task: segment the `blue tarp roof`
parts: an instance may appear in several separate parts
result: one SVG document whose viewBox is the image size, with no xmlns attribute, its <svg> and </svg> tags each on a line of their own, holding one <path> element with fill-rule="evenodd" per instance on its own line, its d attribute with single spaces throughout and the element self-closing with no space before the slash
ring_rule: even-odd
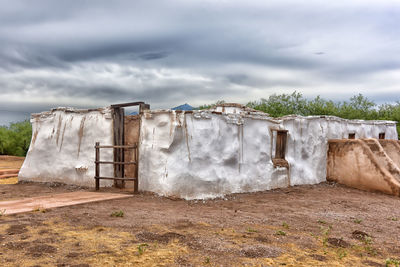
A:
<svg viewBox="0 0 400 267">
<path fill-rule="evenodd" d="M 189 111 L 194 109 L 193 107 L 186 103 L 184 104 L 170 109 L 174 110 L 178 110 Z"/>
</svg>

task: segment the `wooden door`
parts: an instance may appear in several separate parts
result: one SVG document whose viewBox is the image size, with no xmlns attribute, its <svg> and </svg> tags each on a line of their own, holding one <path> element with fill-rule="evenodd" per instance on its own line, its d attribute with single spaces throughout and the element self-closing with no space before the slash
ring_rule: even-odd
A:
<svg viewBox="0 0 400 267">
<path fill-rule="evenodd" d="M 138 143 L 139 141 L 140 119 L 140 115 L 126 115 L 124 121 L 124 137 L 125 145 L 133 145 Z M 136 161 L 137 164 L 133 165 L 125 165 L 124 173 L 125 173 L 124 177 L 133 177 L 137 178 L 138 164 L 138 154 L 138 149 L 134 149 L 132 150 L 126 150 L 125 153 L 124 158 L 126 162 Z M 131 182 L 126 186 L 130 187 Z"/>
</svg>

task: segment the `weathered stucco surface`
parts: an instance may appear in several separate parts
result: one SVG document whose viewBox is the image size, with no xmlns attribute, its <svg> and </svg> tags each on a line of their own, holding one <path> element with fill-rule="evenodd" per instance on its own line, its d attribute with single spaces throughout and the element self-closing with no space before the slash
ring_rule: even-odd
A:
<svg viewBox="0 0 400 267">
<path fill-rule="evenodd" d="M 315 184 L 326 180 L 326 167 L 328 144 L 328 139 L 339 138 L 347 138 L 349 133 L 355 133 L 357 138 L 377 138 L 380 132 L 385 132 L 387 138 L 398 139 L 394 122 L 372 121 L 350 121 L 334 117 L 316 116 L 311 117 L 289 116 L 278 119 L 273 119 L 262 113 L 232 109 L 230 114 L 225 108 L 225 112 L 213 111 L 178 112 L 172 111 L 146 111 L 142 117 L 140 137 L 139 189 L 155 192 L 161 195 L 178 196 L 186 199 L 219 197 L 229 193 L 259 191 L 302 184 Z M 274 167 L 272 161 L 275 149 L 274 129 L 288 129 L 288 139 L 286 149 L 286 158 L 290 168 Z"/>
<path fill-rule="evenodd" d="M 363 139 L 356 139 L 354 140 L 329 140 L 327 179 L 359 189 L 371 191 L 378 191 L 389 194 L 400 196 L 400 170 L 396 164 L 389 155 L 394 152 L 392 144 L 398 144 L 398 140 L 391 140 Z M 384 143 L 386 147 L 390 147 L 391 152 L 389 154 L 380 143 Z M 397 152 L 398 155 L 400 152 L 400 148 Z"/>
<path fill-rule="evenodd" d="M 400 141 L 396 140 L 379 140 L 379 142 L 387 154 L 393 161 L 399 168 L 400 166 Z"/>
<path fill-rule="evenodd" d="M 33 114 L 31 119 L 33 135 L 28 153 L 19 174 L 19 180 L 26 181 L 51 182 L 59 182 L 83 186 L 94 186 L 94 166 L 95 154 L 94 145 L 96 141 L 109 146 L 113 141 L 111 109 L 107 108 L 91 110 L 79 110 L 64 108 L 59 108 L 51 111 L 38 114 Z M 113 159 L 112 149 L 101 149 L 101 160 L 112 161 Z M 113 176 L 113 169 L 111 165 L 102 165 L 101 170 L 101 176 Z M 101 186 L 111 185 L 110 181 L 101 180 Z"/>
<path fill-rule="evenodd" d="M 278 126 L 278 123 L 268 120 L 249 120 L 245 122 L 243 117 L 239 115 L 221 115 L 208 112 L 180 113 L 167 111 L 165 112 L 146 112 L 142 120 L 140 140 L 139 189 L 155 192 L 162 195 L 172 195 L 187 198 L 204 198 L 221 196 L 228 193 L 271 189 L 271 188 L 288 186 L 287 168 L 273 168 L 270 156 L 271 151 L 269 126 Z M 244 130 L 244 124 L 248 125 L 247 131 Z"/>
<path fill-rule="evenodd" d="M 397 139 L 396 123 L 381 121 L 350 121 L 334 117 L 316 116 L 310 117 L 290 116 L 274 119 L 263 113 L 257 112 L 237 105 L 212 110 L 187 112 L 171 111 L 144 111 L 140 120 L 136 117 L 126 117 L 125 142 L 129 144 L 139 139 L 139 190 L 151 191 L 161 195 L 182 197 L 188 199 L 199 199 L 219 197 L 230 193 L 259 191 L 302 184 L 315 184 L 326 180 L 327 164 L 328 140 L 348 138 L 349 133 L 354 133 L 357 138 L 377 138 L 379 134 L 384 132 L 387 139 Z M 33 115 L 31 120 L 33 128 L 33 134 L 30 148 L 19 175 L 20 180 L 48 182 L 58 182 L 86 186 L 94 186 L 94 145 L 96 141 L 106 145 L 113 144 L 113 122 L 110 108 L 91 110 L 79 110 L 59 108 L 51 111 Z M 273 164 L 277 135 L 277 130 L 287 130 L 287 143 L 283 162 L 282 167 Z M 101 149 L 101 160 L 113 161 L 113 149 Z M 101 165 L 101 176 L 113 176 L 113 165 Z M 387 155 L 395 152 L 396 146 L 390 143 L 384 144 Z M 127 167 L 126 175 L 130 176 L 136 169 Z M 101 186 L 112 185 L 111 181 L 101 180 Z M 131 160 L 133 155 L 126 154 L 126 160 Z M 363 147 L 369 147 L 377 145 L 371 142 Z M 385 165 L 394 169 L 395 163 Z M 400 159 L 393 157 L 393 163 Z M 390 190 L 384 186 L 380 190 Z"/>
</svg>

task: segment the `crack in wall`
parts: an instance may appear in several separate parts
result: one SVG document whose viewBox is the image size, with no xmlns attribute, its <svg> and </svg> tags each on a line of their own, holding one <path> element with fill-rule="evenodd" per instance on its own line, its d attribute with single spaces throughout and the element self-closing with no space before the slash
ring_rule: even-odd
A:
<svg viewBox="0 0 400 267">
<path fill-rule="evenodd" d="M 80 151 L 81 147 L 81 144 L 84 133 L 84 126 L 86 118 L 86 116 L 84 116 L 81 121 L 80 126 L 78 133 L 79 142 L 78 143 L 78 152 L 77 157 L 79 158 Z"/>
</svg>

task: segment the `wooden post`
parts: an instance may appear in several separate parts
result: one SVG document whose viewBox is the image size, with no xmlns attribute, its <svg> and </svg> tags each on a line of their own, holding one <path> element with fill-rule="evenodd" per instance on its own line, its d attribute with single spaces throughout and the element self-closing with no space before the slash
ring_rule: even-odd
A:
<svg viewBox="0 0 400 267">
<path fill-rule="evenodd" d="M 100 144 L 101 143 L 97 142 L 95 144 L 95 187 L 97 192 L 99 189 L 100 183 L 99 179 L 100 175 L 100 162 L 99 164 L 100 158 L 100 147 L 99 149 Z"/>
<path fill-rule="evenodd" d="M 125 112 L 124 108 L 120 108 L 120 144 L 118 145 L 125 145 L 125 132 L 124 134 L 125 128 L 124 122 L 125 120 Z M 120 148 L 119 151 L 119 161 L 121 162 L 125 162 L 125 150 L 124 148 Z M 119 176 L 117 177 L 124 178 L 125 176 L 125 165 L 119 165 Z M 119 182 L 119 188 L 125 188 L 125 181 L 121 180 Z"/>
<path fill-rule="evenodd" d="M 139 139 L 137 145 L 136 143 L 135 156 L 136 166 L 135 173 L 135 177 L 136 179 L 134 185 L 134 193 L 138 193 L 139 189 L 139 166 L 140 156 L 139 152 L 140 142 L 140 135 L 141 127 L 143 112 L 144 110 L 148 110 L 150 109 L 150 105 L 148 104 L 140 104 L 139 107 Z"/>
<path fill-rule="evenodd" d="M 143 113 L 142 112 L 142 111 L 147 110 L 151 109 L 150 108 L 150 105 L 148 104 L 140 104 L 139 107 L 139 114 Z"/>
<path fill-rule="evenodd" d="M 136 180 L 134 182 L 134 193 L 138 193 L 138 185 L 139 181 L 138 172 L 139 163 L 138 156 L 138 142 L 135 149 L 134 150 L 135 157 L 134 155 L 134 161 L 136 162 L 135 175 Z"/>
<path fill-rule="evenodd" d="M 118 107 L 114 107 L 113 113 L 114 129 L 114 145 L 118 145 L 120 146 L 125 144 L 124 139 L 124 108 Z M 114 162 L 124 162 L 124 149 L 122 148 L 114 148 Z M 124 176 L 124 166 L 122 165 L 114 165 L 114 176 L 119 178 L 123 178 Z M 124 188 L 125 184 L 125 181 L 121 181 L 115 180 L 114 182 L 114 186 L 118 188 Z"/>
</svg>

